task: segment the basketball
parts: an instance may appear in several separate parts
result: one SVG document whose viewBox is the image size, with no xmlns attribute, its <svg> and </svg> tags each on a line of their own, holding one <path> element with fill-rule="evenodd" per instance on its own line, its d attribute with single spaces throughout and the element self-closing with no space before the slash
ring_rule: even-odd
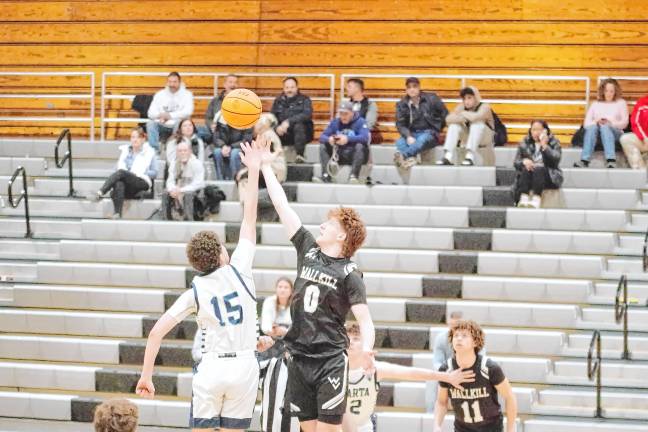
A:
<svg viewBox="0 0 648 432">
<path fill-rule="evenodd" d="M 229 126 L 238 129 L 246 129 L 252 127 L 258 120 L 262 111 L 261 99 L 253 92 L 247 89 L 240 88 L 232 91 L 224 98 L 221 108 L 223 117 Z"/>
</svg>

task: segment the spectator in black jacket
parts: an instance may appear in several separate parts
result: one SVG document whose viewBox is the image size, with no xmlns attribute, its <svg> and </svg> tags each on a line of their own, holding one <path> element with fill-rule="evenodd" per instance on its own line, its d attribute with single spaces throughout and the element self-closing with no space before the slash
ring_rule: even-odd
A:
<svg viewBox="0 0 648 432">
<path fill-rule="evenodd" d="M 283 80 L 283 93 L 275 99 L 271 111 L 276 117 L 279 123 L 275 130 L 280 137 L 283 146 L 293 146 L 297 154 L 296 163 L 301 163 L 305 162 L 304 153 L 306 144 L 313 139 L 312 103 L 309 97 L 300 93 L 298 87 L 298 80 L 294 77 L 288 77 Z"/>
<path fill-rule="evenodd" d="M 230 126 L 226 123 L 219 110 L 219 113 L 215 120 L 215 130 L 213 136 L 213 141 L 215 148 L 213 153 L 216 176 L 216 180 L 233 180 L 241 167 L 240 149 L 243 142 L 251 142 L 253 135 L 253 129 L 249 128 L 244 130 L 237 129 Z"/>
<path fill-rule="evenodd" d="M 233 90 L 238 89 L 238 77 L 233 74 L 228 74 L 224 79 L 223 86 L 224 84 L 224 89 L 215 97 L 209 103 L 205 116 L 205 125 L 197 127 L 197 133 L 202 140 L 206 143 L 213 143 L 213 137 L 216 127 L 215 117 L 220 113 L 222 102 L 226 95 Z"/>
<path fill-rule="evenodd" d="M 445 119 L 448 114 L 446 106 L 435 93 L 426 93 L 421 91 L 419 78 L 411 77 L 406 80 L 406 95 L 396 104 L 396 125 L 401 137 L 396 142 L 397 151 L 394 156 L 394 161 L 397 166 L 408 169 L 416 164 L 416 156 L 423 151 L 438 144 L 439 133 L 445 126 Z"/>
<path fill-rule="evenodd" d="M 518 207 L 535 208 L 541 208 L 541 197 L 544 189 L 558 189 L 563 183 L 563 174 L 559 166 L 561 155 L 561 147 L 559 141 L 553 136 L 547 123 L 543 120 L 532 120 L 527 136 L 521 142 L 518 148 L 514 164 L 517 174 L 516 179 L 512 187 L 513 194 Z"/>
</svg>

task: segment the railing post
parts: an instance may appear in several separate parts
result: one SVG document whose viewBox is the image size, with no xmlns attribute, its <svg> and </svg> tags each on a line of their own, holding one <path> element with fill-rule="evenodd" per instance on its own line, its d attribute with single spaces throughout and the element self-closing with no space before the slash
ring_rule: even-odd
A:
<svg viewBox="0 0 648 432">
<path fill-rule="evenodd" d="M 628 284 L 626 275 L 622 275 L 619 281 L 615 298 L 615 320 L 618 325 L 623 319 L 623 348 L 622 359 L 627 360 L 631 359 L 629 348 L 628 335 L 628 310 L 629 306 L 628 293 Z"/>
<path fill-rule="evenodd" d="M 601 378 L 601 336 L 599 331 L 595 330 L 593 334 L 588 353 L 587 363 L 588 371 L 588 380 L 596 379 L 596 418 L 602 418 L 601 387 L 602 389 Z M 596 358 L 594 361 L 594 349 L 596 349 Z"/>
<path fill-rule="evenodd" d="M 68 166 L 69 188 L 68 197 L 75 197 L 75 192 L 73 186 L 73 167 L 72 148 L 72 144 L 71 133 L 69 129 L 64 129 L 59 136 L 56 143 L 55 150 L 55 163 L 58 168 L 62 168 L 67 160 Z M 67 136 L 67 150 L 62 160 L 59 159 L 59 147 L 61 143 Z"/>
<path fill-rule="evenodd" d="M 16 208 L 24 198 L 25 204 L 26 233 L 25 236 L 27 238 L 32 238 L 33 234 L 31 230 L 30 221 L 28 197 L 27 177 L 25 167 L 19 166 L 12 175 L 11 179 L 8 183 L 8 200 L 12 208 Z M 15 180 L 19 174 L 22 174 L 23 189 L 17 201 L 14 201 L 12 187 Z"/>
</svg>

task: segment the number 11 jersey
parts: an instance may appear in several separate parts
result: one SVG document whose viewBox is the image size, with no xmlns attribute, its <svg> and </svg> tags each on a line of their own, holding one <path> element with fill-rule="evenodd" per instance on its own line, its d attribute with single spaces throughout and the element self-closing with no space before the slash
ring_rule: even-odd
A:
<svg viewBox="0 0 648 432">
<path fill-rule="evenodd" d="M 347 258 L 333 258 L 322 253 L 312 234 L 302 226 L 291 239 L 297 251 L 297 276 L 294 287 L 294 292 L 291 308 L 292 325 L 283 340 L 291 354 L 315 358 L 331 357 L 344 352 L 348 346 L 348 339 L 344 325 L 347 316 L 351 307 L 356 304 L 366 304 L 366 295 L 364 283 L 355 263 Z"/>
</svg>

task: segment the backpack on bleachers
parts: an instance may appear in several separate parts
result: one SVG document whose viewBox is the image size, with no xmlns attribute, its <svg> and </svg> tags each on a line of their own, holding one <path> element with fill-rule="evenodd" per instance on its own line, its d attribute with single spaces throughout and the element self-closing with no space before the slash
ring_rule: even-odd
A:
<svg viewBox="0 0 648 432">
<path fill-rule="evenodd" d="M 502 122 L 498 115 L 491 109 L 492 113 L 494 122 L 494 146 L 503 146 L 507 144 L 508 140 L 508 136 L 506 126 Z"/>
</svg>

